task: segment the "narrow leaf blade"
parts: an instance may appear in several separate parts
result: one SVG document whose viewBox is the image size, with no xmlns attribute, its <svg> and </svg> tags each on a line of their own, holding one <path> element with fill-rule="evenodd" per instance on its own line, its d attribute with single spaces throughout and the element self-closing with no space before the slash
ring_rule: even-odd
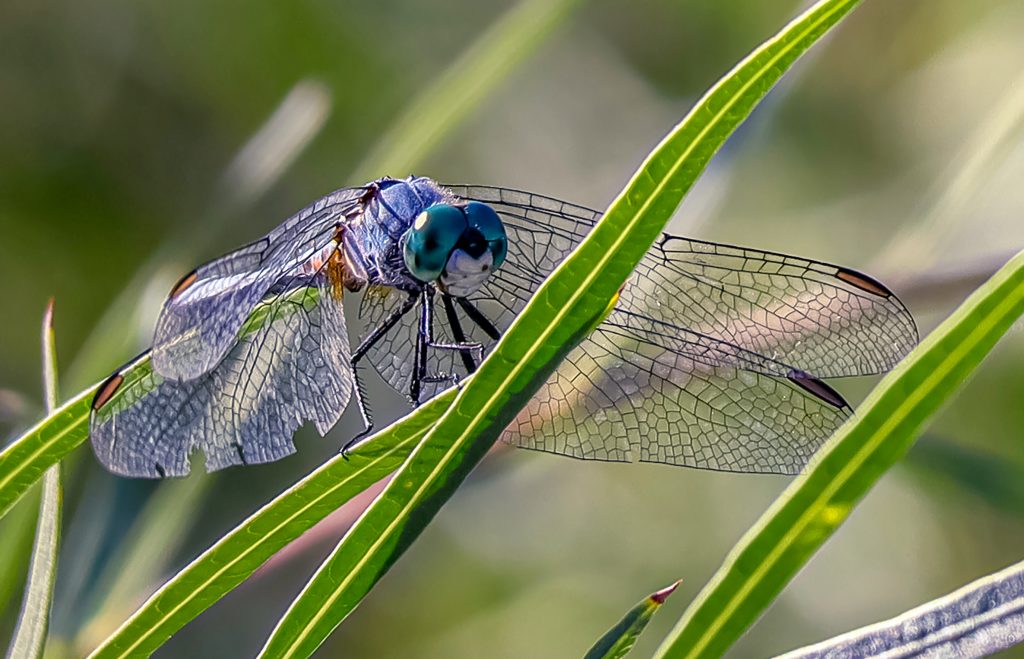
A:
<svg viewBox="0 0 1024 659">
<path fill-rule="evenodd" d="M 161 587 L 115 632 L 89 656 L 100 658 L 129 657 L 151 654 L 178 630 L 243 581 L 280 549 L 305 532 L 344 503 L 396 469 L 454 398 L 455 391 L 449 391 L 418 408 L 415 412 L 356 447 L 347 457 L 337 456 L 294 485 L 229 532 Z"/>
<path fill-rule="evenodd" d="M 6 514 L 18 500 L 48 469 L 88 439 L 88 422 L 91 402 L 98 385 L 89 388 L 57 409 L 0 452 L 0 517 Z"/>
<path fill-rule="evenodd" d="M 905 454 L 929 418 L 957 390 L 1003 334 L 1024 311 L 1024 251 L 1012 259 L 958 309 L 877 386 L 856 415 L 837 432 L 807 470 L 793 482 L 732 550 L 725 563 L 694 601 L 659 650 L 658 657 L 719 657 L 755 620 L 828 537 L 844 521 L 856 503 L 891 466 Z"/>
<path fill-rule="evenodd" d="M 50 615 L 57 568 L 57 562 L 60 540 L 62 504 L 62 491 L 60 465 L 56 464 L 47 470 L 44 477 L 34 542 L 30 560 L 27 584 L 21 610 L 7 656 L 21 659 L 34 659 L 43 656 Z M 52 412 L 57 404 L 57 368 L 53 319 L 53 300 L 51 299 L 44 316 L 42 332 L 44 398 L 47 412 Z"/>
<path fill-rule="evenodd" d="M 561 359 L 604 315 L 631 271 L 659 236 L 673 211 L 722 143 L 801 54 L 858 4 L 856 0 L 821 0 L 760 47 L 715 85 L 649 156 L 585 240 L 570 255 L 543 284 L 438 424 L 432 429 L 384 491 L 356 523 L 285 614 L 263 649 L 264 657 L 310 656 L 408 547 L 484 455 L 526 401 L 542 385 Z"/>
<path fill-rule="evenodd" d="M 623 618 L 595 643 L 587 653 L 583 659 L 620 659 L 628 654 L 656 612 L 681 582 L 677 580 L 675 583 L 650 595 L 633 607 Z"/>
</svg>

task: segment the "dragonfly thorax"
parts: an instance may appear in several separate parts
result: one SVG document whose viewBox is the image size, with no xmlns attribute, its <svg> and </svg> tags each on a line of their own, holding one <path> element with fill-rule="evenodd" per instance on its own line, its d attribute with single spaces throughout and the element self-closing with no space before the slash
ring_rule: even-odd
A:
<svg viewBox="0 0 1024 659">
<path fill-rule="evenodd" d="M 426 283 L 435 282 L 444 291 L 457 297 L 464 297 L 476 291 L 502 263 L 507 251 L 507 238 L 503 224 L 493 209 L 479 201 L 463 204 L 435 204 L 422 211 L 402 239 L 403 258 L 408 271 L 418 280 Z"/>
</svg>

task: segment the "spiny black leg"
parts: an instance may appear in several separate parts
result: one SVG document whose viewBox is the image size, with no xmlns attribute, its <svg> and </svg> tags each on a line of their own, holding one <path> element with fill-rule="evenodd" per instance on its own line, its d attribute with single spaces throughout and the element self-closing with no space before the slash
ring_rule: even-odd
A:
<svg viewBox="0 0 1024 659">
<path fill-rule="evenodd" d="M 447 319 L 453 335 L 457 343 L 462 344 L 467 344 L 466 336 L 457 315 L 449 294 L 443 294 L 442 299 Z M 477 366 L 470 351 L 466 350 L 461 350 L 460 355 L 467 372 L 470 374 L 475 372 Z"/>
<path fill-rule="evenodd" d="M 358 410 L 364 424 L 364 429 L 351 438 L 341 449 L 342 456 L 347 460 L 347 454 L 353 448 L 364 438 L 370 434 L 373 429 L 373 419 L 372 412 L 367 402 L 365 392 L 357 370 L 353 367 L 353 376 L 356 399 Z"/>
<path fill-rule="evenodd" d="M 419 405 L 423 383 L 450 383 L 458 386 L 459 380 L 458 375 L 445 373 L 427 374 L 427 358 L 429 349 L 455 350 L 460 353 L 469 373 L 476 371 L 476 363 L 473 359 L 473 352 L 479 353 L 481 360 L 483 355 L 483 345 L 478 342 L 466 341 L 466 336 L 451 301 L 451 297 L 443 293 L 442 298 L 456 343 L 439 343 L 434 341 L 433 322 L 433 288 L 425 287 L 421 294 L 421 320 L 417 340 L 416 366 L 410 387 L 410 398 L 414 405 Z"/>
<path fill-rule="evenodd" d="M 431 332 L 432 319 L 431 308 L 431 302 L 427 287 L 420 293 L 421 311 L 419 329 L 417 333 L 415 359 L 413 374 L 410 385 L 410 400 L 414 406 L 418 406 L 420 402 L 421 385 L 426 374 L 427 362 L 427 339 Z"/>
<path fill-rule="evenodd" d="M 460 297 L 456 300 L 470 319 L 488 335 L 491 339 L 496 341 L 500 339 L 501 335 L 500 331 L 496 328 L 490 320 L 466 298 Z"/>
<path fill-rule="evenodd" d="M 353 366 L 364 357 L 367 352 L 405 316 L 415 305 L 419 297 L 418 293 L 410 292 L 408 298 L 399 308 L 394 311 L 377 327 L 364 339 L 352 354 L 350 362 Z"/>
<path fill-rule="evenodd" d="M 426 344 L 428 348 L 456 351 L 461 353 L 472 352 L 478 352 L 482 360 L 483 345 L 477 342 L 468 342 L 460 341 L 456 343 L 440 343 L 434 341 L 433 328 L 433 289 L 428 288 L 424 290 L 423 300 L 426 318 L 425 327 L 426 335 L 425 333 Z M 442 375 L 446 379 L 451 379 L 446 375 Z"/>
<path fill-rule="evenodd" d="M 394 311 L 364 339 L 352 354 L 349 361 L 352 369 L 357 406 L 365 428 L 344 445 L 341 452 L 344 456 L 362 439 L 371 433 L 373 426 L 373 415 L 367 400 L 365 390 L 360 379 L 358 369 L 358 363 L 379 340 L 386 335 L 417 302 L 418 297 L 417 293 L 410 293 L 409 297 L 399 308 Z"/>
</svg>

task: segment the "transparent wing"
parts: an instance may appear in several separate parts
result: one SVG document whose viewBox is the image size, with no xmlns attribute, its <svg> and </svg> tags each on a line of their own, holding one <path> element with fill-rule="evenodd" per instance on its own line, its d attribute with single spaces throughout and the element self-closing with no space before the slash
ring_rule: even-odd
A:
<svg viewBox="0 0 1024 659">
<path fill-rule="evenodd" d="M 873 374 L 889 370 L 918 342 L 917 328 L 909 312 L 891 291 L 867 276 L 840 266 L 774 253 L 665 235 L 641 262 L 623 289 L 617 308 L 643 315 L 666 325 L 711 336 L 825 378 Z M 448 186 L 456 196 L 486 202 L 502 215 L 510 240 L 507 260 L 480 292 L 479 300 L 504 308 L 494 320 L 501 329 L 507 326 L 552 269 L 580 242 L 601 214 L 595 211 L 536 194 L 493 187 Z"/>
<path fill-rule="evenodd" d="M 271 462 L 293 453 L 292 435 L 305 421 L 312 421 L 322 436 L 334 425 L 349 402 L 353 386 L 348 336 L 338 287 L 323 281 L 270 293 L 250 314 L 231 349 L 212 370 L 194 379 L 180 382 L 167 379 L 154 369 L 147 354 L 112 377 L 98 392 L 90 422 L 92 444 L 100 461 L 113 473 L 136 477 L 185 476 L 189 471 L 189 456 L 198 448 L 206 455 L 206 468 L 211 471 L 232 465 Z"/>
<path fill-rule="evenodd" d="M 809 393 L 807 387 L 821 387 L 822 382 L 756 357 L 737 354 L 713 341 L 693 341 L 694 337 L 668 342 L 673 348 L 660 346 L 645 332 L 618 325 L 620 311 L 615 311 L 608 322 L 581 343 L 558 368 L 552 378 L 506 431 L 503 440 L 518 446 L 582 459 L 655 462 L 713 470 L 753 473 L 798 473 L 825 439 L 850 415 L 838 396 L 831 401 Z"/>
<path fill-rule="evenodd" d="M 413 371 L 416 340 L 420 313 L 418 307 L 408 312 L 395 327 L 370 348 L 368 356 L 370 362 L 381 377 L 399 393 L 408 396 L 411 378 Z M 370 286 L 363 292 L 359 308 L 359 316 L 363 330 L 360 336 L 360 342 L 373 330 L 378 327 L 407 300 L 409 294 L 393 288 L 380 286 Z"/>
<path fill-rule="evenodd" d="M 152 356 L 154 370 L 166 379 L 188 381 L 208 372 L 222 360 L 234 344 L 240 328 L 251 311 L 283 277 L 324 249 L 334 237 L 336 225 L 350 214 L 358 211 L 366 188 L 351 188 L 337 191 L 304 208 L 261 239 L 202 266 L 182 279 L 165 302 L 155 329 Z"/>
<path fill-rule="evenodd" d="M 506 440 L 519 446 L 589 459 L 662 462 L 710 469 L 752 472 L 795 473 L 850 412 L 840 395 L 816 378 L 878 373 L 892 367 L 917 341 L 916 325 L 902 303 L 878 281 L 842 267 L 783 255 L 664 235 L 631 276 L 611 317 L 563 361 L 553 378 L 506 433 Z M 472 299 L 498 327 L 505 330 L 543 280 L 585 236 L 600 213 L 534 194 L 497 188 L 453 186 L 455 196 L 486 202 L 501 214 L 510 238 L 507 261 Z"/>
</svg>

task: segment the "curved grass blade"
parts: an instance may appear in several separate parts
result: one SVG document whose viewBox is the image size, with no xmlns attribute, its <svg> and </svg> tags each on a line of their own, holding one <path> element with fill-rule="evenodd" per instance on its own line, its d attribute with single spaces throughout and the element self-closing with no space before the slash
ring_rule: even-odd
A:
<svg viewBox="0 0 1024 659">
<path fill-rule="evenodd" d="M 62 510 L 62 491 L 60 465 L 56 464 L 48 469 L 44 477 L 34 542 L 30 562 L 27 582 L 21 610 L 7 656 L 19 659 L 31 659 L 43 656 L 56 577 Z M 57 368 L 53 319 L 53 300 L 51 299 L 44 316 L 42 334 L 44 391 L 47 411 L 52 412 L 57 406 Z"/>
<path fill-rule="evenodd" d="M 285 614 L 265 646 L 262 657 L 309 656 L 317 648 L 408 547 L 482 457 L 521 408 L 557 366 L 558 362 L 611 307 L 607 306 L 641 258 L 658 237 L 676 207 L 720 146 L 796 59 L 855 6 L 858 0 L 821 0 L 760 47 L 715 85 L 648 157 L 590 234 L 543 284 L 458 397 L 453 406 L 423 440 L 388 486 L 356 523 Z"/>
<path fill-rule="evenodd" d="M 97 658 L 128 657 L 150 654 L 179 629 L 244 580 L 281 548 L 305 532 L 348 500 L 396 469 L 455 398 L 454 390 L 436 397 L 402 420 L 360 444 L 345 457 L 337 456 L 291 487 L 224 536 L 154 593 L 121 627 L 90 655 Z"/>
<path fill-rule="evenodd" d="M 91 402 L 98 385 L 94 385 L 57 409 L 0 452 L 0 517 L 4 516 L 25 492 L 51 467 L 88 438 L 88 421 Z"/>
<path fill-rule="evenodd" d="M 875 482 L 907 451 L 928 419 L 953 395 L 1002 335 L 1024 312 L 1024 251 L 1013 258 L 959 308 L 878 385 L 859 410 L 825 446 L 805 473 L 795 479 L 762 517 L 734 547 L 721 568 L 694 601 L 659 650 L 658 657 L 719 657 L 752 623 L 844 519 Z"/>
<path fill-rule="evenodd" d="M 522 0 L 482 33 L 438 79 L 412 102 L 377 143 L 373 150 L 356 170 L 353 180 L 371 180 L 384 175 L 403 176 L 414 170 L 433 149 L 463 120 L 572 13 L 581 0 Z"/>
<path fill-rule="evenodd" d="M 1024 642 L 1024 561 L 971 583 L 956 591 L 889 620 L 856 630 L 821 643 L 784 654 L 778 659 L 856 659 L 887 656 L 892 657 L 941 656 L 966 658 L 987 656 Z"/>
<path fill-rule="evenodd" d="M 656 612 L 681 582 L 677 580 L 675 583 L 650 595 L 636 605 L 613 627 L 594 644 L 583 659 L 620 659 L 628 654 Z"/>
</svg>

